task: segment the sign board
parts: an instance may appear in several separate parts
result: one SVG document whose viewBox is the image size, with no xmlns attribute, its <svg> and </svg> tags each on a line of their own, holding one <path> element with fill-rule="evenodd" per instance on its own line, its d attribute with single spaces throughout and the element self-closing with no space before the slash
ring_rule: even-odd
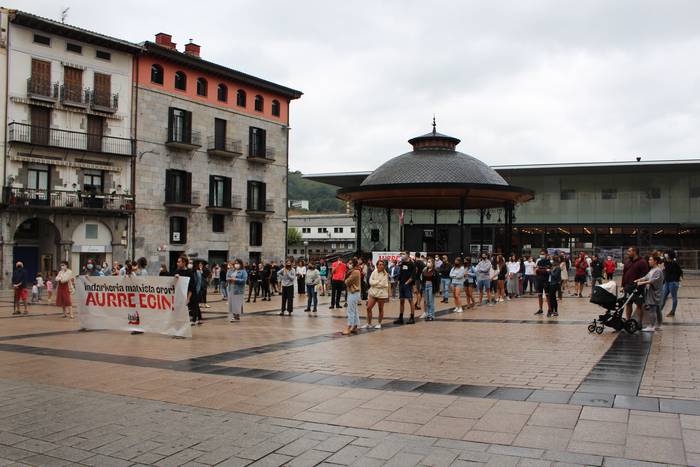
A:
<svg viewBox="0 0 700 467">
<path fill-rule="evenodd" d="M 75 292 L 78 317 L 82 327 L 86 329 L 108 329 L 130 331 L 150 332 L 181 337 L 192 337 L 191 328 L 187 306 L 187 290 L 189 278 L 161 277 L 142 277 L 108 276 L 101 277 L 79 276 L 76 280 Z"/>
<path fill-rule="evenodd" d="M 570 248 L 566 247 L 563 247 L 559 248 L 547 248 L 547 252 L 550 256 L 554 255 L 558 255 L 562 253 L 567 253 L 565 254 L 570 255 Z"/>
<path fill-rule="evenodd" d="M 401 252 L 372 252 L 372 261 L 375 266 L 377 262 L 381 260 L 386 262 L 390 262 L 397 263 L 401 260 Z M 416 254 L 420 253 L 419 254 L 424 257 L 428 254 L 425 252 L 408 252 L 411 259 L 415 259 Z"/>
<path fill-rule="evenodd" d="M 493 253 L 493 245 L 489 244 L 470 244 L 470 255 L 473 257 L 479 257 L 482 251 L 486 250 L 489 254 Z"/>
</svg>

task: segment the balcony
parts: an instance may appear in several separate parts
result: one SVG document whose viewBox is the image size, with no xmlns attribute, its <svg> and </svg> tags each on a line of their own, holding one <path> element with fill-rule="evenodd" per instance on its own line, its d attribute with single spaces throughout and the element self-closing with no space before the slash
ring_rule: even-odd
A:
<svg viewBox="0 0 700 467">
<path fill-rule="evenodd" d="M 94 91 L 89 91 L 90 101 L 90 106 L 92 110 L 105 113 L 116 113 L 118 109 L 119 95 L 110 93 L 98 92 Z"/>
<path fill-rule="evenodd" d="M 242 155 L 242 144 L 241 140 L 233 139 L 225 139 L 217 138 L 213 136 L 208 137 L 207 151 L 209 155 L 227 158 L 234 158 Z"/>
<path fill-rule="evenodd" d="M 82 108 L 84 109 L 88 107 L 90 98 L 90 91 L 80 88 L 75 88 L 64 85 L 60 85 L 60 100 L 63 105 Z"/>
<path fill-rule="evenodd" d="M 269 164 L 275 162 L 275 149 L 269 147 L 265 149 L 264 156 L 261 152 L 250 154 L 247 158 L 250 162 L 264 164 Z"/>
<path fill-rule="evenodd" d="M 31 77 L 27 79 L 27 96 L 31 99 L 54 103 L 58 100 L 59 92 L 59 83 L 57 82 L 52 83 L 48 80 L 35 77 Z"/>
<path fill-rule="evenodd" d="M 241 210 L 241 198 L 237 196 L 232 196 L 230 199 L 216 200 L 209 199 L 209 204 L 206 208 L 208 212 L 213 213 L 228 213 Z"/>
<path fill-rule="evenodd" d="M 131 139 L 106 136 L 59 129 L 40 127 L 28 124 L 14 122 L 9 124 L 8 141 L 12 143 L 26 144 L 59 148 L 94 153 L 101 153 L 128 156 L 134 156 L 134 141 Z"/>
<path fill-rule="evenodd" d="M 193 130 L 187 133 L 178 128 L 173 127 L 172 129 L 168 131 L 167 139 L 165 143 L 167 147 L 179 150 L 190 151 L 197 149 L 201 147 L 201 136 L 200 132 Z"/>
<path fill-rule="evenodd" d="M 124 211 L 130 212 L 134 210 L 134 200 L 132 195 L 74 191 L 48 190 L 26 188 L 4 187 L 3 200 L 8 209 L 25 209 L 34 210 L 39 209 L 56 210 L 90 211 L 96 214 L 108 212 L 111 214 Z"/>
<path fill-rule="evenodd" d="M 264 204 L 264 208 L 261 202 L 258 206 L 251 205 L 249 204 L 246 210 L 246 214 L 253 216 L 265 216 L 274 213 L 274 202 L 271 200 L 267 200 Z"/>
<path fill-rule="evenodd" d="M 199 193 L 178 193 L 171 189 L 166 188 L 164 207 L 175 209 L 181 209 L 190 210 L 200 206 L 199 199 Z"/>
</svg>

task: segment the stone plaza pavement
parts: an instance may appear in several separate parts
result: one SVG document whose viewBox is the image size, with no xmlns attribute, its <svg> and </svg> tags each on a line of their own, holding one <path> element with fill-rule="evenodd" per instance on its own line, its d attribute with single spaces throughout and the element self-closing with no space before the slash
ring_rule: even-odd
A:
<svg viewBox="0 0 700 467">
<path fill-rule="evenodd" d="M 318 316 L 309 316 L 298 301 L 292 317 L 276 315 L 279 299 L 247 305 L 242 321 L 229 324 L 221 297 L 210 293 L 211 308 L 205 310 L 205 324 L 194 329 L 192 340 L 106 331 L 79 332 L 77 320 L 63 319 L 55 307 L 41 303 L 31 307 L 30 316 L 12 317 L 8 293 L 0 296 L 0 461 L 0 465 L 436 465 L 546 466 L 551 465 L 700 465 L 700 374 L 697 353 L 700 348 L 700 278 L 690 276 L 683 284 L 678 314 L 653 335 L 589 334 L 585 324 L 602 311 L 585 298 L 563 297 L 559 319 L 534 316 L 537 306 L 532 296 L 456 314 L 449 304 L 439 304 L 437 321 L 398 326 L 389 324 L 397 314 L 397 302 L 388 303 L 384 328 L 345 338 L 337 333 L 344 326 L 344 310 L 328 310 L 328 297 L 321 297 Z"/>
</svg>

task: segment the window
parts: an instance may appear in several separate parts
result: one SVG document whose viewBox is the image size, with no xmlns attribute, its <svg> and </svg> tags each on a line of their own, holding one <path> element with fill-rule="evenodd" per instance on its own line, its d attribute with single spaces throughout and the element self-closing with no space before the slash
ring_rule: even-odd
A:
<svg viewBox="0 0 700 467">
<path fill-rule="evenodd" d="M 698 187 L 691 187 L 690 190 L 690 198 L 700 198 L 700 186 L 696 186 Z"/>
<path fill-rule="evenodd" d="M 50 46 L 50 41 L 51 41 L 49 37 L 37 34 L 34 34 L 33 38 L 33 42 L 36 43 L 44 45 Z"/>
<path fill-rule="evenodd" d="M 187 79 L 185 73 L 181 71 L 177 71 L 175 75 L 174 85 L 175 89 L 186 91 Z"/>
<path fill-rule="evenodd" d="M 323 227 L 322 228 L 318 228 L 317 231 L 319 233 L 326 233 L 328 232 L 327 228 Z"/>
<path fill-rule="evenodd" d="M 244 107 L 246 107 L 246 92 L 243 90 L 239 89 L 237 92 L 236 101 L 237 106 Z"/>
<path fill-rule="evenodd" d="M 660 199 L 661 197 L 661 192 L 660 188 L 656 187 L 651 187 L 647 193 L 648 200 L 649 199 Z"/>
<path fill-rule="evenodd" d="M 214 139 L 214 149 L 219 150 L 226 151 L 226 137 L 227 121 L 223 119 L 215 118 Z"/>
<path fill-rule="evenodd" d="M 82 54 L 82 46 L 72 43 L 67 43 L 66 48 L 67 51 L 72 52 L 79 54 Z"/>
<path fill-rule="evenodd" d="M 265 183 L 260 182 L 256 181 L 248 181 L 247 194 L 247 209 L 255 211 L 265 211 L 266 199 L 266 187 Z"/>
<path fill-rule="evenodd" d="M 225 102 L 227 102 L 228 98 L 228 89 L 226 85 L 222 83 L 219 83 L 217 87 L 217 97 L 218 101 Z"/>
<path fill-rule="evenodd" d="M 302 233 L 311 233 L 311 228 L 305 227 L 303 228 L 302 229 Z"/>
<path fill-rule="evenodd" d="M 83 175 L 83 187 L 84 191 L 102 193 L 103 191 L 103 172 L 95 170 L 86 170 Z"/>
<path fill-rule="evenodd" d="M 371 229 L 370 234 L 370 241 L 375 242 L 379 242 L 380 234 L 380 230 L 378 229 Z"/>
<path fill-rule="evenodd" d="M 191 142 L 191 112 L 175 108 L 169 108 L 168 125 L 168 135 L 167 142 L 176 142 L 190 144 Z"/>
<path fill-rule="evenodd" d="M 223 233 L 225 230 L 225 216 L 222 214 L 214 214 L 212 217 L 212 232 L 217 233 Z"/>
<path fill-rule="evenodd" d="M 99 50 L 97 50 L 96 53 L 96 58 L 109 61 L 111 60 L 111 53 L 105 51 Z M 162 83 L 163 82 L 159 83 L 162 84 Z"/>
<path fill-rule="evenodd" d="M 202 96 L 207 96 L 207 83 L 206 79 L 200 77 L 200 78 L 197 79 L 197 87 L 196 92 L 197 90 L 197 95 Z"/>
<path fill-rule="evenodd" d="M 274 116 L 280 117 L 280 102 L 277 100 L 273 100 L 272 103 L 271 109 L 273 117 Z"/>
<path fill-rule="evenodd" d="M 62 100 L 73 102 L 83 102 L 83 88 L 82 84 L 83 80 L 83 70 L 77 68 L 65 66 L 64 69 L 64 82 Z"/>
<path fill-rule="evenodd" d="M 255 111 L 263 112 L 264 108 L 264 100 L 262 96 L 258 95 L 255 96 L 254 107 Z"/>
<path fill-rule="evenodd" d="M 93 93 L 94 99 L 94 103 L 99 106 L 109 107 L 111 103 L 111 75 L 98 73 L 94 73 Z"/>
<path fill-rule="evenodd" d="M 334 229 L 334 233 L 343 233 L 343 230 L 345 230 L 341 227 L 335 227 Z"/>
<path fill-rule="evenodd" d="M 336 243 L 332 243 L 331 246 L 332 251 L 335 251 L 336 247 L 337 249 L 337 245 Z"/>
<path fill-rule="evenodd" d="M 49 183 L 49 165 L 33 165 L 28 168 L 27 175 L 28 173 L 27 188 L 35 190 L 47 190 Z"/>
<path fill-rule="evenodd" d="M 250 246 L 262 246 L 263 236 L 263 224 L 260 222 L 250 222 Z"/>
<path fill-rule="evenodd" d="M 565 189 L 560 191 L 560 200 L 575 200 L 576 198 L 576 190 L 570 189 Z"/>
<path fill-rule="evenodd" d="M 191 173 L 178 170 L 166 170 L 166 192 L 165 197 L 166 203 L 174 203 L 191 204 Z"/>
<path fill-rule="evenodd" d="M 161 65 L 157 64 L 153 64 L 151 67 L 151 82 L 157 84 L 162 85 L 164 82 L 164 75 L 163 68 Z"/>
<path fill-rule="evenodd" d="M 103 139 L 105 124 L 105 118 L 93 115 L 88 115 L 87 120 L 87 150 L 95 152 L 102 152 L 103 146 Z"/>
<path fill-rule="evenodd" d="M 259 157 L 264 158 L 266 155 L 266 131 L 260 128 L 250 127 L 249 134 L 249 157 Z"/>
<path fill-rule="evenodd" d="M 355 233 L 355 227 L 351 227 L 351 229 L 350 227 L 351 233 Z"/>
<path fill-rule="evenodd" d="M 98 225 L 96 224 L 85 224 L 85 238 L 88 239 L 97 239 L 98 237 Z"/>
<path fill-rule="evenodd" d="M 608 200 L 617 199 L 617 189 L 603 189 L 601 193 L 601 198 L 604 200 Z"/>
<path fill-rule="evenodd" d="M 177 244 L 185 244 L 187 240 L 187 218 L 181 217 L 170 217 L 170 243 Z"/>
<path fill-rule="evenodd" d="M 52 96 L 51 71 L 51 62 L 35 59 L 31 59 L 31 79 L 29 92 L 45 96 Z"/>
<path fill-rule="evenodd" d="M 209 206 L 214 207 L 227 208 L 231 208 L 231 178 L 222 176 L 212 175 L 210 177 Z"/>
<path fill-rule="evenodd" d="M 293 249 L 293 254 L 297 254 L 297 249 Z"/>
</svg>

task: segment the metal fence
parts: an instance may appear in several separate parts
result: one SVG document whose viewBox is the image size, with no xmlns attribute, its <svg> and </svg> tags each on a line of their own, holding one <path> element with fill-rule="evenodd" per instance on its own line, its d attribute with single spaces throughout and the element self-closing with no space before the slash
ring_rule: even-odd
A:
<svg viewBox="0 0 700 467">
<path fill-rule="evenodd" d="M 129 195 L 91 192 L 48 190 L 26 188 L 6 187 L 4 191 L 4 202 L 8 207 L 23 208 L 35 208 L 40 207 L 86 209 L 115 210 L 134 210 L 133 196 Z"/>
<path fill-rule="evenodd" d="M 134 143 L 132 139 L 122 138 L 51 128 L 41 127 L 23 123 L 13 122 L 8 125 L 9 129 L 8 135 L 10 142 L 17 142 L 69 149 L 124 155 L 133 155 Z"/>
</svg>

